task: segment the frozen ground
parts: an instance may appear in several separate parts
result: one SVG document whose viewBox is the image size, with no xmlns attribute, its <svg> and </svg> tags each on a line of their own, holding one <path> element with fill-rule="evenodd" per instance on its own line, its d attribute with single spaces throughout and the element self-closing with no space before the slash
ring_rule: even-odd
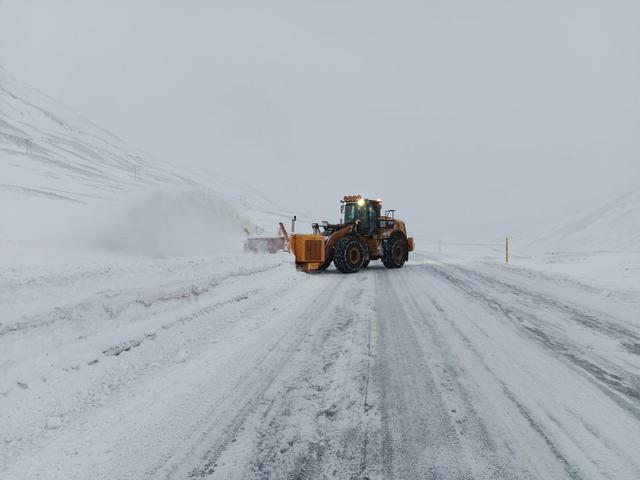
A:
<svg viewBox="0 0 640 480">
<path fill-rule="evenodd" d="M 389 271 L 376 264 L 355 275 L 296 273 L 288 255 L 225 255 L 172 259 L 143 259 L 103 256 L 85 260 L 5 265 L 0 273 L 0 401 L 0 477 L 8 479 L 271 478 L 538 478 L 639 479 L 640 473 L 640 320 L 635 299 L 623 291 L 602 295 L 600 289 L 550 272 L 466 257 L 419 254 L 401 270 Z"/>
</svg>

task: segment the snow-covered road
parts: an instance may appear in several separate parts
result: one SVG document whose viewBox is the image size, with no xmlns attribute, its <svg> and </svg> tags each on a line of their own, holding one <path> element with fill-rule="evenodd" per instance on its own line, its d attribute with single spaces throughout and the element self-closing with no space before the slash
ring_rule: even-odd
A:
<svg viewBox="0 0 640 480">
<path fill-rule="evenodd" d="M 175 260 L 103 262 L 91 265 L 3 270 L 0 282 L 0 477 L 10 479 L 137 479 L 141 478 L 298 479 L 308 478 L 449 479 L 538 478 L 640 479 L 640 320 L 635 299 L 536 271 L 450 257 L 417 256 L 401 270 L 386 270 L 376 264 L 354 275 L 296 273 L 288 256 L 239 255 Z"/>
</svg>

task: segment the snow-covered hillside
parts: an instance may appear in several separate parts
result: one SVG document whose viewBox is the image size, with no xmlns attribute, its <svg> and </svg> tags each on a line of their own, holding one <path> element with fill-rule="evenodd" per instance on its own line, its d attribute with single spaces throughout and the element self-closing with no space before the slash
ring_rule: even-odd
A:
<svg viewBox="0 0 640 480">
<path fill-rule="evenodd" d="M 599 208 L 590 211 L 552 229 L 533 243 L 534 247 L 557 251 L 609 251 L 636 252 L 640 251 L 640 189 L 630 192 L 615 199 Z"/>
<path fill-rule="evenodd" d="M 130 146 L 118 137 L 63 107 L 41 93 L 20 85 L 0 66 L 0 242 L 11 243 L 80 243 L 109 248 L 131 247 L 134 251 L 156 255 L 198 254 L 221 248 L 217 241 L 222 237 L 242 237 L 244 225 L 255 231 L 275 230 L 276 220 L 290 216 L 260 192 L 236 180 L 224 178 L 211 171 L 191 172 L 176 168 Z M 212 160 L 212 171 L 219 164 Z"/>
<path fill-rule="evenodd" d="M 75 202 L 86 202 L 91 200 L 112 198 L 115 193 L 123 192 L 142 185 L 175 184 L 195 184 L 193 180 L 177 173 L 141 152 L 125 144 L 120 138 L 62 107 L 41 93 L 25 88 L 16 83 L 4 70 L 0 69 L 0 149 L 2 161 L 2 190 Z"/>
</svg>

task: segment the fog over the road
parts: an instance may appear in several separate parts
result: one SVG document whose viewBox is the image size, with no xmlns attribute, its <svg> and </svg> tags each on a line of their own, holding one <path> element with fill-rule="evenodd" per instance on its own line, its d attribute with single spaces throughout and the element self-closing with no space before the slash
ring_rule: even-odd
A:
<svg viewBox="0 0 640 480">
<path fill-rule="evenodd" d="M 558 211 L 577 202 L 601 200 L 639 185 L 640 179 L 640 29 L 640 4 L 633 1 L 586 0 L 510 2 L 494 1 L 411 1 L 292 2 L 198 1 L 0 0 L 0 64 L 18 79 L 32 85 L 162 159 L 180 165 L 209 168 L 224 175 L 245 179 L 281 203 L 335 220 L 338 200 L 345 192 L 381 196 L 400 211 L 414 231 L 435 236 L 461 230 L 460 226 L 489 224 L 547 211 Z"/>
</svg>

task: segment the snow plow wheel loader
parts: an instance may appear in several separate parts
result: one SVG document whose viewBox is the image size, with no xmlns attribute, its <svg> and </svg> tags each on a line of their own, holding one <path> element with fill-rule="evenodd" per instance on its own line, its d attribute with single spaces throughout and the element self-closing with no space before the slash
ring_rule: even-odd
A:
<svg viewBox="0 0 640 480">
<path fill-rule="evenodd" d="M 333 262 L 337 270 L 343 273 L 354 273 L 368 266 L 370 261 L 380 259 L 386 268 L 401 268 L 408 259 L 409 252 L 414 250 L 414 239 L 407 236 L 405 222 L 395 218 L 395 210 L 388 210 L 381 215 L 382 201 L 367 199 L 359 195 L 347 195 L 342 200 L 340 224 L 331 224 L 325 221 L 320 224 L 313 223 L 313 234 L 290 234 L 290 250 L 294 254 L 297 269 L 306 272 L 323 271 Z"/>
</svg>

